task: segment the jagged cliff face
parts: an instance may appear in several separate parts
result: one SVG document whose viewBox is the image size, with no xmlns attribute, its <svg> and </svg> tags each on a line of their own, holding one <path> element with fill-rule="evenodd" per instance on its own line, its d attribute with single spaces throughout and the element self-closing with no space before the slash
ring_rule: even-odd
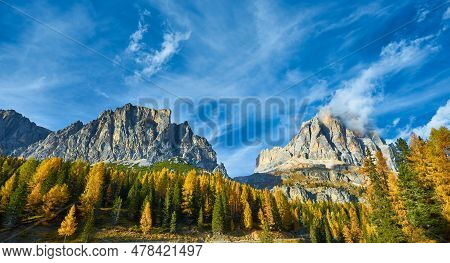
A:
<svg viewBox="0 0 450 263">
<path fill-rule="evenodd" d="M 395 169 L 391 152 L 389 146 L 375 133 L 371 133 L 367 135 L 359 135 L 345 127 L 339 119 L 327 115 L 322 117 L 317 116 L 302 124 L 300 131 L 284 148 L 278 147 L 268 150 L 264 150 L 258 155 L 255 171 L 257 173 L 288 170 L 303 167 L 307 167 L 317 165 L 323 165 L 331 169 L 336 166 L 349 165 L 360 166 L 368 150 L 373 154 L 378 150 L 382 151 L 392 169 Z"/>
<path fill-rule="evenodd" d="M 38 126 L 27 118 L 18 113 L 13 110 L 0 110 L 0 154 L 8 155 L 13 151 L 19 148 L 28 146 L 36 142 L 45 138 L 50 132 L 50 131 L 44 128 Z"/>
<path fill-rule="evenodd" d="M 260 188 L 280 189 L 286 193 L 288 197 L 304 200 L 309 199 L 316 201 L 329 200 L 339 202 L 347 202 L 360 199 L 359 193 L 366 183 L 366 178 L 359 173 L 359 169 L 368 150 L 373 154 L 377 151 L 381 150 L 391 168 L 395 170 L 392 154 L 389 146 L 375 133 L 362 135 L 348 129 L 340 120 L 329 115 L 317 116 L 302 124 L 299 133 L 284 147 L 274 147 L 273 149 L 263 150 L 259 155 L 256 162 L 255 174 L 247 177 L 236 178 L 239 181 L 248 183 Z"/>
<path fill-rule="evenodd" d="M 100 161 L 147 165 L 177 157 L 181 157 L 192 165 L 209 170 L 219 169 L 215 152 L 205 138 L 194 135 L 187 122 L 180 124 L 171 123 L 171 110 L 156 110 L 128 104 L 113 111 L 109 110 L 104 112 L 96 119 L 86 124 L 77 121 L 64 129 L 53 133 L 43 140 L 31 145 L 23 151 L 14 152 L 17 155 L 41 159 L 54 156 L 69 160 L 81 159 L 91 162 L 96 162 Z"/>
</svg>

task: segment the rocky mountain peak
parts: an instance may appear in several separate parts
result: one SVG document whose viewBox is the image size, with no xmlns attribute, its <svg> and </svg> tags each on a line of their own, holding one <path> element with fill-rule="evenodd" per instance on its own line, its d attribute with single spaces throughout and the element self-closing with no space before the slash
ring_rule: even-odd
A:
<svg viewBox="0 0 450 263">
<path fill-rule="evenodd" d="M 167 109 L 158 110 L 128 104 L 114 110 L 107 110 L 101 113 L 98 118 L 86 124 L 78 121 L 59 131 L 52 133 L 45 139 L 29 146 L 28 148 L 22 151 L 15 152 L 16 155 L 41 159 L 53 156 L 60 157 L 64 159 L 81 159 L 91 162 L 105 161 L 107 162 L 132 163 L 148 165 L 176 157 L 180 157 L 192 165 L 212 171 L 217 167 L 223 168 L 217 164 L 216 153 L 205 138 L 195 135 L 187 122 L 179 124 L 171 123 L 171 111 Z"/>
<path fill-rule="evenodd" d="M 0 110 L 0 154 L 9 154 L 13 151 L 18 148 L 25 147 L 29 145 L 45 138 L 50 132 L 50 131 L 42 127 L 38 126 L 25 117 L 13 110 Z"/>
<path fill-rule="evenodd" d="M 366 135 L 362 135 L 347 128 L 341 120 L 328 114 L 320 114 L 302 124 L 298 134 L 284 147 L 275 147 L 269 150 L 263 150 L 258 157 L 255 172 L 259 173 L 277 170 L 288 170 L 297 167 L 320 165 L 324 165 L 329 168 L 338 165 L 349 165 L 360 166 L 368 150 L 373 153 L 378 150 L 382 151 L 392 169 L 395 169 L 389 146 L 380 138 L 376 132 L 370 132 Z"/>
</svg>

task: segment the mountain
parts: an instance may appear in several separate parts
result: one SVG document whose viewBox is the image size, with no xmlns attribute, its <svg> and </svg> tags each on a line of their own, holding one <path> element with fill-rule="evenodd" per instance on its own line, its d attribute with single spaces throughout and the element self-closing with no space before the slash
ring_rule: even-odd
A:
<svg viewBox="0 0 450 263">
<path fill-rule="evenodd" d="M 341 120 L 328 114 L 319 114 L 301 125 L 300 130 L 285 147 L 276 147 L 261 151 L 256 161 L 255 174 L 245 177 L 235 178 L 241 182 L 248 183 L 258 187 L 281 188 L 291 198 L 298 197 L 304 199 L 340 201 L 344 202 L 358 199 L 359 188 L 363 186 L 366 180 L 358 171 L 367 152 L 374 153 L 380 149 L 392 170 L 395 170 L 392 152 L 389 146 L 380 138 L 376 132 L 369 132 L 365 134 L 359 134 L 347 128 Z M 279 177 L 278 180 L 272 177 Z"/>
<path fill-rule="evenodd" d="M 171 111 L 167 109 L 158 110 L 128 104 L 114 111 L 110 110 L 105 111 L 96 119 L 86 124 L 78 121 L 61 130 L 51 133 L 45 139 L 31 145 L 22 151 L 15 151 L 15 155 L 27 158 L 31 157 L 41 159 L 53 156 L 71 160 L 80 159 L 94 163 L 101 161 L 127 164 L 148 165 L 174 158 L 181 158 L 194 166 L 212 171 L 216 169 L 226 173 L 223 164 L 218 165 L 215 151 L 205 138 L 195 135 L 187 122 L 179 124 L 171 123 Z"/>
<path fill-rule="evenodd" d="M 13 151 L 17 149 L 22 147 L 26 147 L 34 143 L 47 137 L 47 136 L 51 131 L 44 128 L 38 126 L 25 117 L 13 110 L 0 110 L 0 154 L 8 155 Z"/>
</svg>

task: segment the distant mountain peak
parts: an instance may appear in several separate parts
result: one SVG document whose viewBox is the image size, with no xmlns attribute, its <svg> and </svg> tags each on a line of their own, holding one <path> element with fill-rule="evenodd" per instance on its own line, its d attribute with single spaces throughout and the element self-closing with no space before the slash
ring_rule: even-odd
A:
<svg viewBox="0 0 450 263">
<path fill-rule="evenodd" d="M 9 154 L 15 150 L 22 147 L 26 147 L 36 142 L 45 138 L 51 131 L 39 126 L 32 122 L 21 114 L 13 110 L 0 110 L 0 154 Z"/>
<path fill-rule="evenodd" d="M 54 156 L 72 160 L 81 159 L 91 162 L 97 162 L 101 161 L 110 162 L 127 163 L 138 161 L 142 163 L 151 164 L 177 157 L 182 158 L 192 165 L 212 171 L 218 167 L 222 168 L 217 162 L 216 154 L 212 147 L 205 138 L 195 135 L 187 122 L 179 124 L 171 123 L 171 112 L 168 108 L 159 110 L 127 104 L 114 110 L 103 111 L 96 119 L 84 124 L 78 121 L 61 130 L 50 134 L 47 138 L 31 145 L 26 150 L 14 152 L 17 155 L 41 159 Z"/>
<path fill-rule="evenodd" d="M 368 149 L 372 153 L 380 149 L 391 166 L 394 170 L 394 164 L 389 146 L 383 141 L 375 131 L 371 131 L 364 135 L 360 133 L 348 129 L 340 118 L 334 117 L 330 114 L 318 114 L 311 119 L 303 123 L 299 131 L 285 147 L 275 147 L 269 150 L 263 150 L 259 155 L 257 159 L 257 165 L 255 169 L 255 173 L 268 172 L 276 170 L 287 170 L 299 167 L 318 165 L 324 165 L 327 167 L 332 167 L 336 165 L 349 165 L 360 166 Z"/>
</svg>

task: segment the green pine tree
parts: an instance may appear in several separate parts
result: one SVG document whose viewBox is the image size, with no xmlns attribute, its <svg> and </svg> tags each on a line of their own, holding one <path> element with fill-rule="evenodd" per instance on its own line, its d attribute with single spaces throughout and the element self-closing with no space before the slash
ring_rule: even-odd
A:
<svg viewBox="0 0 450 263">
<path fill-rule="evenodd" d="M 177 225 L 177 216 L 176 211 L 173 211 L 171 216 L 170 225 L 170 233 L 176 233 Z"/>
<path fill-rule="evenodd" d="M 212 230 L 214 234 L 223 234 L 225 230 L 224 221 L 224 215 L 223 208 L 222 195 L 217 195 L 216 199 L 215 200 L 213 211 L 212 224 Z"/>
<path fill-rule="evenodd" d="M 200 208 L 199 215 L 197 222 L 197 225 L 199 229 L 202 229 L 204 225 L 204 219 L 203 212 L 203 208 Z"/>
</svg>

